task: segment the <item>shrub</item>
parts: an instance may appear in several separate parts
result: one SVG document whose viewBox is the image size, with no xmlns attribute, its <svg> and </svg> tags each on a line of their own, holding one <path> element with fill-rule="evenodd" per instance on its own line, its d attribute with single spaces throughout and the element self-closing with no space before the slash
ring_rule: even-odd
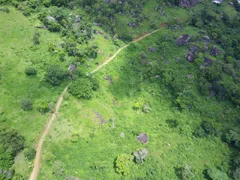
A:
<svg viewBox="0 0 240 180">
<path fill-rule="evenodd" d="M 59 86 L 64 79 L 66 78 L 67 74 L 67 72 L 63 70 L 60 66 L 56 65 L 51 65 L 47 70 L 45 78 L 46 82 L 47 82 L 54 86 Z"/>
<path fill-rule="evenodd" d="M 40 101 L 37 101 L 36 105 L 36 109 L 43 114 L 49 112 L 50 111 L 49 104 L 48 102 L 43 100 L 38 100 Z"/>
<path fill-rule="evenodd" d="M 130 174 L 131 169 L 133 165 L 133 157 L 134 156 L 125 154 L 121 154 L 119 155 L 118 155 L 116 160 L 115 163 L 115 168 L 116 172 L 122 174 L 122 175 L 126 175 Z"/>
<path fill-rule="evenodd" d="M 180 179 L 185 180 L 190 179 L 194 179 L 195 176 L 193 172 L 191 167 L 189 165 L 185 165 L 178 170 L 178 174 L 180 178 Z"/>
<path fill-rule="evenodd" d="M 24 149 L 24 154 L 26 158 L 30 161 L 34 159 L 36 154 L 36 150 L 33 148 L 29 147 L 29 148 Z"/>
<path fill-rule="evenodd" d="M 37 72 L 35 68 L 33 67 L 27 67 L 25 70 L 25 74 L 28 76 L 33 76 L 37 74 Z"/>
<path fill-rule="evenodd" d="M 211 169 L 206 169 L 205 172 L 206 172 L 205 175 L 206 178 L 212 180 L 221 180 L 219 179 L 223 180 L 227 180 L 229 179 L 226 173 L 219 170 L 220 169 L 213 168 Z"/>
<path fill-rule="evenodd" d="M 238 133 L 232 130 L 229 130 L 225 135 L 225 137 L 224 138 L 226 142 L 237 147 L 240 147 L 240 137 Z"/>
<path fill-rule="evenodd" d="M 86 99 L 90 99 L 92 97 L 93 91 L 93 87 L 94 87 L 91 81 L 87 78 L 81 78 L 79 79 L 78 79 L 71 84 L 68 90 L 70 94 L 71 94 L 76 97 L 80 99 L 81 98 Z"/>
<path fill-rule="evenodd" d="M 33 42 L 35 45 L 39 45 L 40 44 L 39 37 L 40 39 L 40 34 L 37 32 L 35 32 L 33 38 Z"/>
<path fill-rule="evenodd" d="M 197 128 L 194 134 L 196 137 L 206 137 L 210 135 L 215 135 L 216 131 L 213 126 L 209 123 L 205 121 L 203 121 L 201 125 Z"/>
<path fill-rule="evenodd" d="M 33 109 L 33 104 L 31 100 L 27 98 L 26 98 L 22 100 L 21 103 L 21 108 L 25 111 L 29 111 Z"/>
</svg>

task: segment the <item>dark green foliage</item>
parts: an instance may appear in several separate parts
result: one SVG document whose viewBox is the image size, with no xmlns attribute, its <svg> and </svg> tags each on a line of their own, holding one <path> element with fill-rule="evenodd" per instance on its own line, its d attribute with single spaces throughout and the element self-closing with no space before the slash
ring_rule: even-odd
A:
<svg viewBox="0 0 240 180">
<path fill-rule="evenodd" d="M 215 135 L 216 131 L 213 126 L 209 123 L 205 121 L 196 129 L 196 130 L 194 134 L 196 137 L 206 137 L 210 135 Z"/>
<path fill-rule="evenodd" d="M 25 111 L 29 111 L 33 109 L 33 104 L 31 100 L 27 98 L 26 98 L 22 100 L 21 103 L 21 108 Z"/>
<path fill-rule="evenodd" d="M 60 67 L 61 66 L 56 65 L 52 65 L 47 69 L 45 78 L 46 82 L 47 82 L 52 85 L 55 86 L 59 86 L 65 79 L 67 75 L 67 72 Z"/>
<path fill-rule="evenodd" d="M 166 121 L 170 128 L 177 128 L 179 124 L 177 120 L 173 119 L 169 119 Z"/>
<path fill-rule="evenodd" d="M 34 148 L 30 147 L 29 148 L 25 148 L 24 150 L 24 154 L 26 158 L 30 161 L 34 159 L 36 154 L 36 150 Z"/>
<path fill-rule="evenodd" d="M 25 70 L 25 74 L 28 76 L 33 76 L 37 74 L 37 72 L 35 68 L 33 67 L 27 67 Z"/>
<path fill-rule="evenodd" d="M 9 13 L 10 11 L 8 7 L 2 7 L 4 8 L 0 8 L 0 11 L 4 12 Z"/>
<path fill-rule="evenodd" d="M 90 99 L 92 97 L 94 88 L 95 88 L 96 91 L 96 87 L 97 89 L 96 84 L 94 87 L 94 85 L 89 78 L 80 78 L 74 81 L 73 82 L 69 87 L 68 91 L 74 96 L 80 99 L 81 98 L 86 99 Z"/>
<path fill-rule="evenodd" d="M 24 138 L 20 135 L 14 130 L 5 128 L 0 128 L 0 167 L 4 169 L 9 169 L 12 165 L 14 162 L 14 158 L 19 152 L 23 150 L 24 146 L 24 142 L 25 142 Z"/>
<path fill-rule="evenodd" d="M 232 145 L 239 148 L 240 146 L 240 136 L 238 132 L 237 134 L 237 132 L 233 130 L 229 130 L 225 135 L 224 140 L 231 145 Z"/>
</svg>

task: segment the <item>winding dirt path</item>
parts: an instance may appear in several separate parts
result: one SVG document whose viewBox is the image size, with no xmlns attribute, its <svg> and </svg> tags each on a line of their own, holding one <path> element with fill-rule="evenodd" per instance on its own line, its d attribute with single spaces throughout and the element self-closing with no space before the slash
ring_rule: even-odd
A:
<svg viewBox="0 0 240 180">
<path fill-rule="evenodd" d="M 70 84 L 64 89 L 64 90 L 60 96 L 57 102 L 54 113 L 53 113 L 51 118 L 46 127 L 39 141 L 36 151 L 36 155 L 34 163 L 34 167 L 30 177 L 30 180 L 36 180 L 37 178 L 38 173 L 40 168 L 40 163 L 41 153 L 43 145 L 45 138 L 49 131 L 54 120 L 55 120 L 60 107 L 63 99 L 63 96 L 66 92 Z"/>
<path fill-rule="evenodd" d="M 67 85 L 62 93 L 59 98 L 56 105 L 55 110 L 50 120 L 46 126 L 44 131 L 40 138 L 36 151 L 36 155 L 34 163 L 34 167 L 30 177 L 30 180 L 36 180 L 40 169 L 40 165 L 41 155 L 42 150 L 44 141 L 46 136 L 49 132 L 50 129 L 53 122 L 56 118 L 60 107 L 63 99 L 64 94 L 66 93 L 70 84 L 68 85 Z M 157 32 L 166 26 L 168 25 L 165 23 L 160 25 L 160 28 L 150 33 L 148 33 L 134 40 L 128 44 L 122 47 L 113 55 L 106 60 L 100 65 L 95 68 L 91 73 L 92 74 L 96 72 L 113 60 L 122 50 L 128 47 L 131 43 L 135 43 Z"/>
</svg>

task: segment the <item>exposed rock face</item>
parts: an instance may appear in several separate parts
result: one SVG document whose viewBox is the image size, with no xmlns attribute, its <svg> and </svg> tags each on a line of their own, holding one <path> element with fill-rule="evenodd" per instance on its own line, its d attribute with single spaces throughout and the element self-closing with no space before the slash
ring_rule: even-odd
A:
<svg viewBox="0 0 240 180">
<path fill-rule="evenodd" d="M 187 45 L 190 39 L 190 36 L 187 34 L 183 34 L 180 38 L 176 40 L 176 45 L 180 46 Z"/>
<path fill-rule="evenodd" d="M 189 8 L 193 7 L 199 3 L 200 3 L 201 0 L 180 0 L 180 6 L 184 7 Z"/>
</svg>

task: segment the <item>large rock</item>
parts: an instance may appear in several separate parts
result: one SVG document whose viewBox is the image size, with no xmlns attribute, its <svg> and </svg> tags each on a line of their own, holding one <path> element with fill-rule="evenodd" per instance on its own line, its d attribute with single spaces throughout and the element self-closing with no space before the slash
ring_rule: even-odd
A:
<svg viewBox="0 0 240 180">
<path fill-rule="evenodd" d="M 180 6 L 184 7 L 189 8 L 193 7 L 199 3 L 200 3 L 201 0 L 180 0 Z"/>
</svg>

